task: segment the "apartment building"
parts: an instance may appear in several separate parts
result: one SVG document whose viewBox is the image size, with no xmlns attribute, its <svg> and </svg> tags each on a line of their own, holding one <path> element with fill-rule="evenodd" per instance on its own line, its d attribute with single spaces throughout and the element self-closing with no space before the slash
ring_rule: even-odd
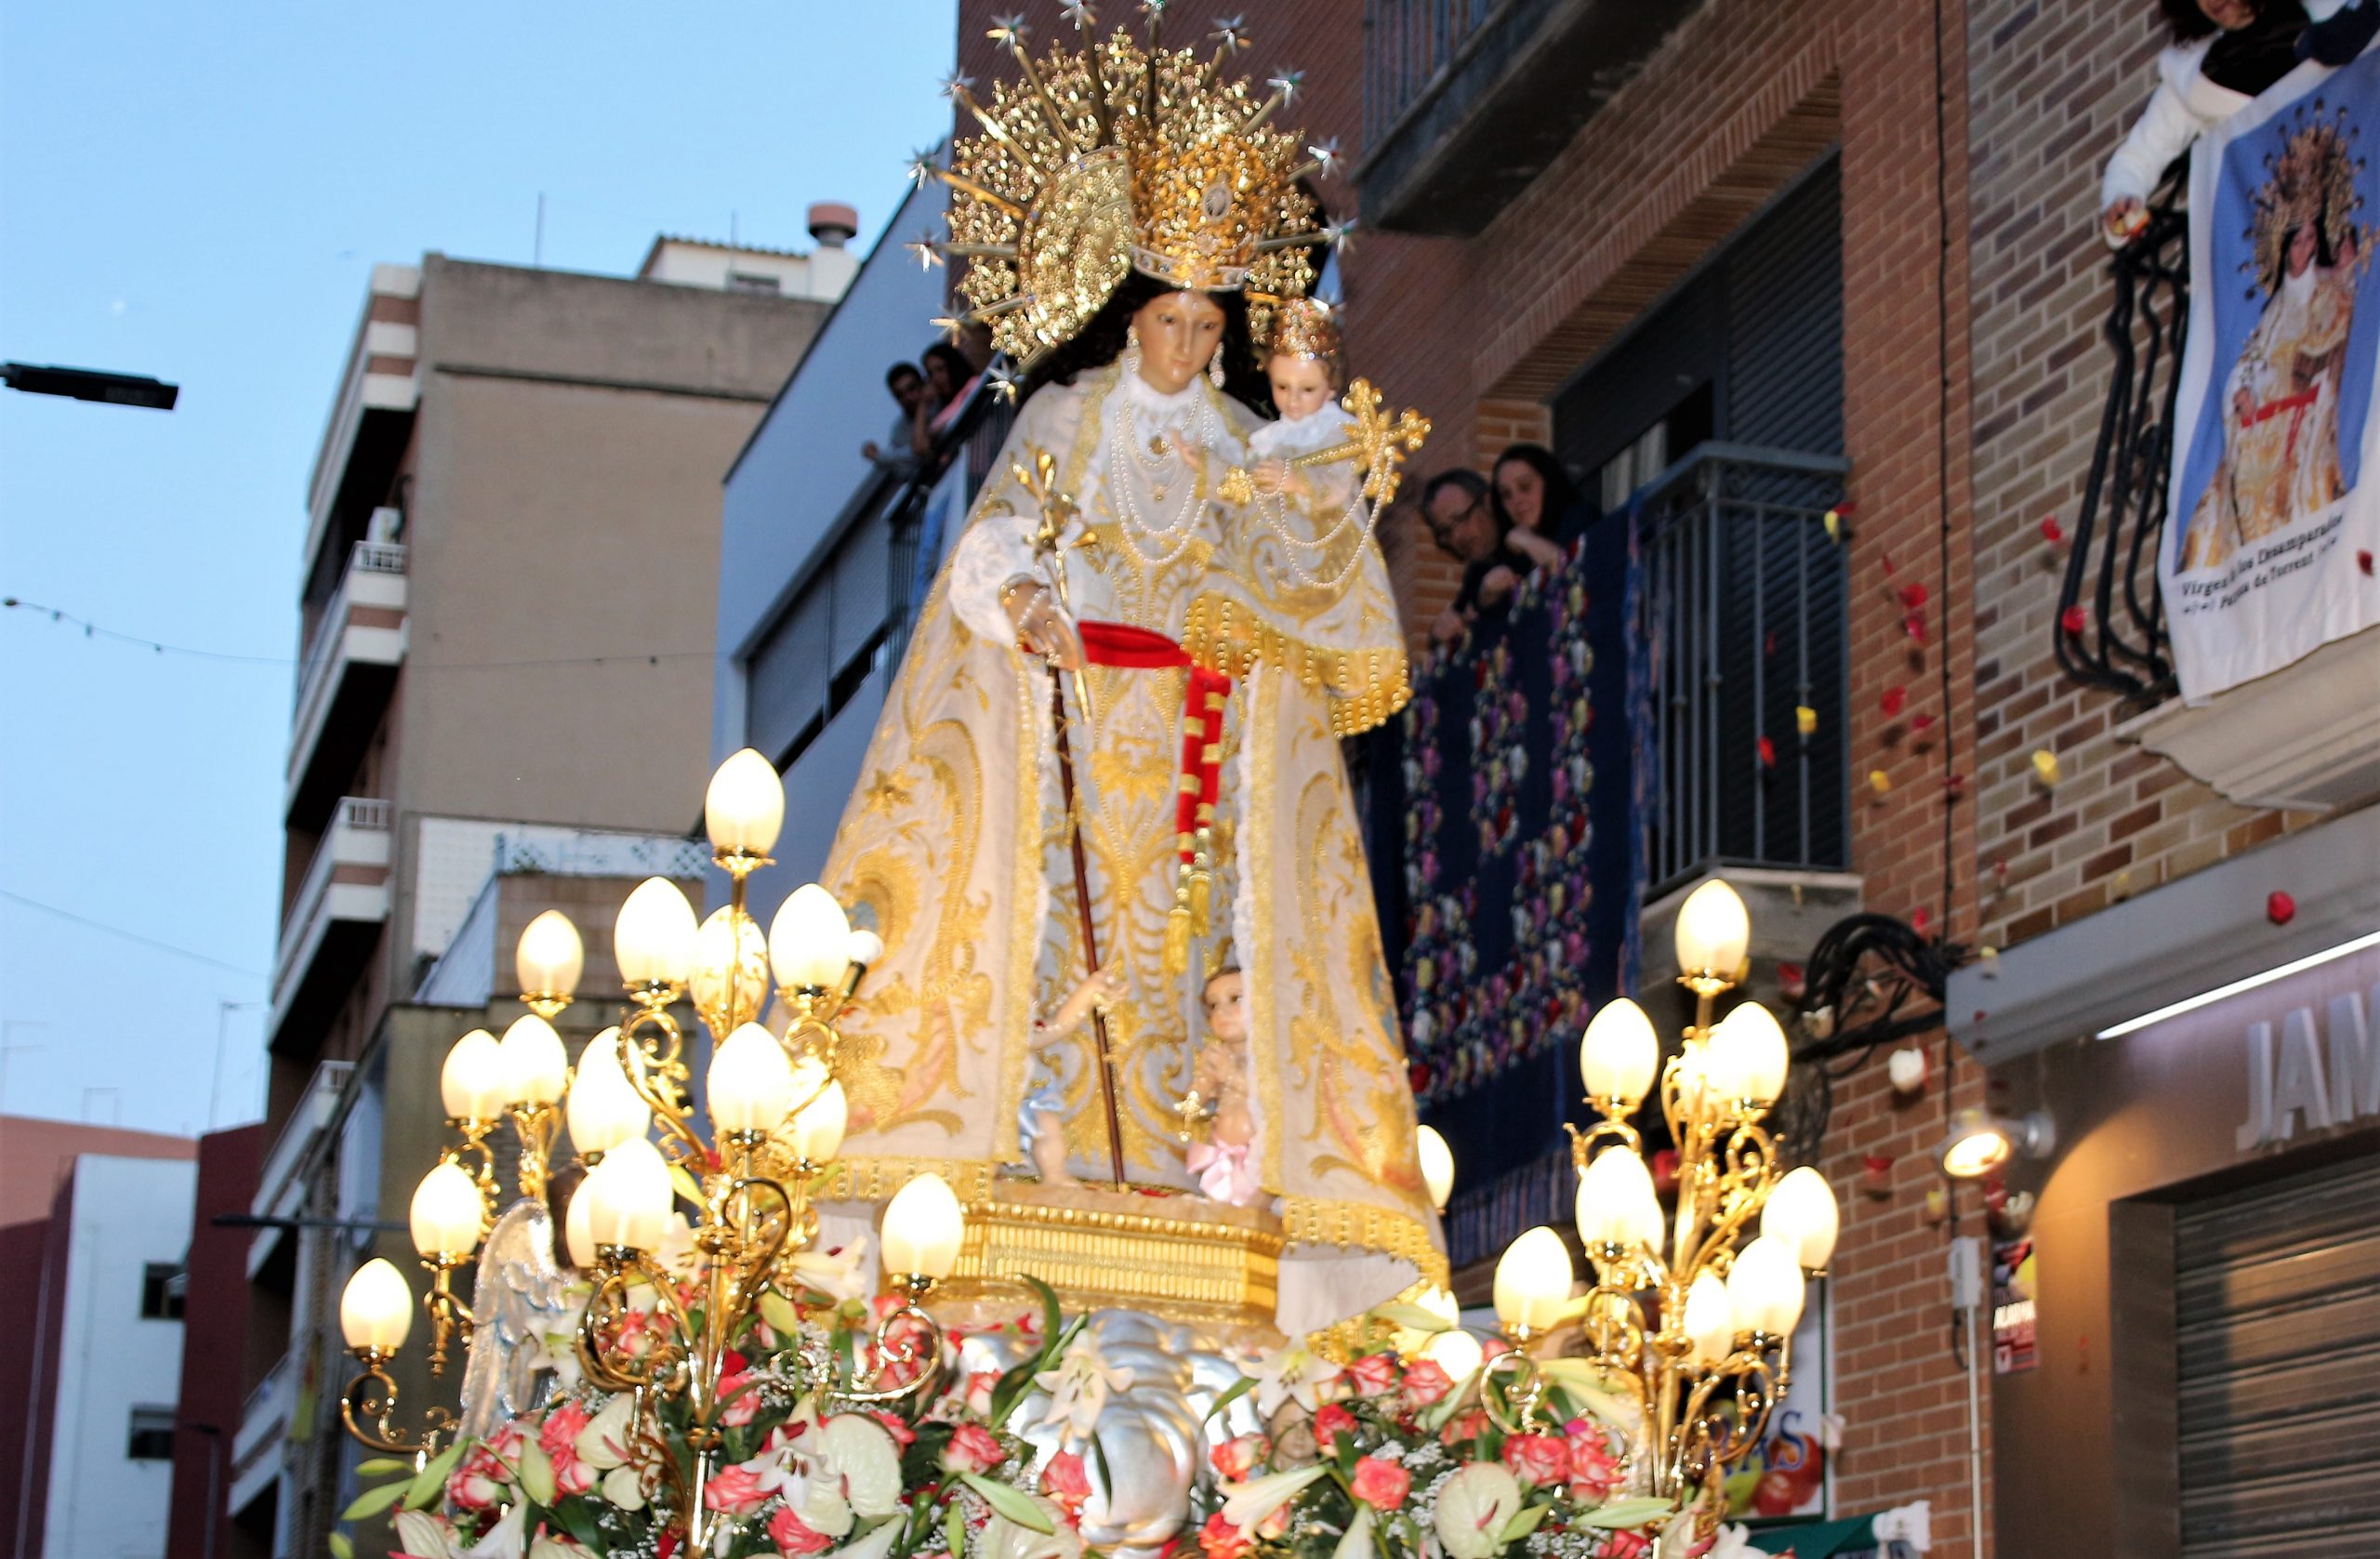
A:
<svg viewBox="0 0 2380 1559">
<path fill-rule="evenodd" d="M 336 1296 L 360 1254 L 392 1233 L 440 1128 L 436 1064 L 457 1034 L 518 1015 L 496 932 L 550 905 L 570 911 L 588 933 L 589 989 L 611 989 L 608 927 L 621 896 L 644 875 L 687 876 L 689 805 L 706 777 L 721 476 L 849 282 L 852 210 L 827 203 L 812 211 L 815 249 L 796 255 L 664 237 L 626 279 L 426 257 L 419 264 L 377 266 L 311 479 L 299 571 L 302 645 L 286 773 L 284 911 L 267 1029 L 271 1081 L 247 1263 L 246 1389 L 225 1485 L 235 1540 L 258 1553 L 316 1552 L 354 1457 L 338 1428 Z"/>
</svg>

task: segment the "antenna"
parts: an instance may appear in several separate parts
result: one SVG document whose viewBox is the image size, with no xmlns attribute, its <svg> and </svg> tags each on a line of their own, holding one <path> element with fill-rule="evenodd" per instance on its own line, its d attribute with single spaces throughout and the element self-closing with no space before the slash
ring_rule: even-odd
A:
<svg viewBox="0 0 2380 1559">
<path fill-rule="evenodd" d="M 533 264 L 541 267 L 546 201 L 545 193 L 541 191 L 536 197 L 535 233 L 533 247 Z"/>
</svg>

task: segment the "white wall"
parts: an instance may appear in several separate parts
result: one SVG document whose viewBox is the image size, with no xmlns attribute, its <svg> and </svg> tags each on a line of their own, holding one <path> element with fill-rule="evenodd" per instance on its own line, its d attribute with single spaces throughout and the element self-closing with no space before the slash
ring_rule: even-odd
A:
<svg viewBox="0 0 2380 1559">
<path fill-rule="evenodd" d="M 171 1460 L 132 1461 L 126 1454 L 131 1411 L 136 1405 L 172 1407 L 178 1395 L 183 1333 L 180 1321 L 142 1319 L 140 1306 L 144 1265 L 180 1262 L 190 1241 L 197 1169 L 190 1162 L 86 1155 L 75 1160 L 60 1343 L 60 1365 L 44 1535 L 47 1559 L 157 1559 L 165 1553 L 171 1477 Z"/>
</svg>

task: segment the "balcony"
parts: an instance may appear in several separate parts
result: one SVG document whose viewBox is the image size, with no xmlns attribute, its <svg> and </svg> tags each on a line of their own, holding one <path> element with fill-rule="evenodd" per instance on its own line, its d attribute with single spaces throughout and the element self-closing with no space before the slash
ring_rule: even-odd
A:
<svg viewBox="0 0 2380 1559">
<path fill-rule="evenodd" d="M 1699 6 L 1699 0 L 1368 0 L 1365 17 L 1364 155 L 1358 171 L 1361 207 L 1368 224 L 1387 230 L 1474 237 L 1549 165 L 1582 126 L 1658 49 L 1668 33 Z"/>
<path fill-rule="evenodd" d="M 336 801 L 332 822 L 284 918 L 275 966 L 268 1036 L 275 1046 L 292 1019 L 342 997 L 354 979 L 354 958 L 371 946 L 390 915 L 392 806 L 385 799 L 348 797 Z"/>
<path fill-rule="evenodd" d="M 250 1210 L 256 1217 L 280 1219 L 296 1217 L 305 1201 L 303 1171 L 323 1131 L 332 1120 L 353 1067 L 352 1062 L 332 1060 L 321 1062 L 264 1157 Z M 253 1283 L 272 1259 L 290 1231 L 268 1227 L 257 1231 L 247 1259 L 248 1276 Z"/>
<path fill-rule="evenodd" d="M 278 1452 L 286 1440 L 301 1374 L 293 1352 L 279 1358 L 245 1399 L 232 1446 L 226 1511 L 242 1513 L 279 1477 L 282 1459 Z"/>
<path fill-rule="evenodd" d="M 341 582 L 310 628 L 303 652 L 285 778 L 284 811 L 289 822 L 302 826 L 322 816 L 354 773 L 384 709 L 406 650 L 406 554 L 403 545 L 361 540 L 352 546 Z"/>
</svg>

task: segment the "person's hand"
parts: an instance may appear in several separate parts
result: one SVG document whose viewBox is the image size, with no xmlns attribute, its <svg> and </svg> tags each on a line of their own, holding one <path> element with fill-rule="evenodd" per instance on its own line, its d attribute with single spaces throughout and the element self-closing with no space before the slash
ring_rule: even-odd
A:
<svg viewBox="0 0 2380 1559">
<path fill-rule="evenodd" d="M 878 461 L 881 455 L 880 447 L 873 441 L 866 441 L 862 446 L 863 458 L 872 463 Z"/>
<path fill-rule="evenodd" d="M 1269 497 L 1282 491 L 1290 469 L 1285 461 L 1276 458 L 1263 461 L 1255 468 L 1252 476 L 1256 490 Z"/>
<path fill-rule="evenodd" d="M 1527 556 L 1540 567 L 1556 567 L 1563 560 L 1563 549 L 1548 538 L 1535 532 L 1515 527 L 1507 535 L 1507 544 Z"/>
<path fill-rule="evenodd" d="M 1110 966 L 1090 976 L 1078 984 L 1053 1015 L 1048 1028 L 1052 1035 L 1069 1032 L 1080 1024 L 1094 1008 L 1103 1011 L 1127 995 L 1128 984 L 1119 967 Z"/>
<path fill-rule="evenodd" d="M 1195 471 L 1204 468 L 1206 452 L 1203 445 L 1189 440 L 1183 435 L 1178 432 L 1171 435 L 1170 441 L 1178 456 Z"/>
<path fill-rule="evenodd" d="M 1519 581 L 1519 575 L 1508 565 L 1497 564 L 1482 575 L 1478 596 L 1484 605 L 1494 605 L 1501 601 L 1513 592 Z"/>
<path fill-rule="evenodd" d="M 2148 222 L 2143 202 L 2135 196 L 2122 196 L 2109 204 L 2101 213 L 2103 229 L 2109 242 L 2120 245 L 2136 234 Z"/>
<path fill-rule="evenodd" d="M 1464 618 L 1450 607 L 1442 611 L 1433 622 L 1430 631 L 1431 637 L 1435 641 L 1442 643 L 1451 642 L 1462 637 L 1467 628 Z"/>
<path fill-rule="evenodd" d="M 1075 622 L 1046 587 L 1035 585 L 1012 591 L 1003 601 L 1019 640 L 1029 652 L 1046 657 L 1061 669 L 1075 670 L 1086 664 L 1082 643 Z"/>
</svg>

